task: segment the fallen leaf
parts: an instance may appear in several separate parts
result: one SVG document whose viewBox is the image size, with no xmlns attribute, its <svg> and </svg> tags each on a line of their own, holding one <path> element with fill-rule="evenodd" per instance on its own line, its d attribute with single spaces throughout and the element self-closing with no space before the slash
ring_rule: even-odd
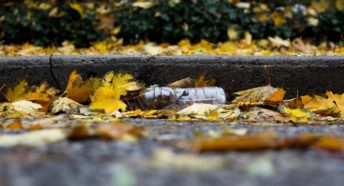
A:
<svg viewBox="0 0 344 186">
<path fill-rule="evenodd" d="M 100 86 L 96 89 L 92 97 L 90 107 L 91 110 L 102 110 L 106 112 L 104 113 L 111 113 L 120 110 L 125 111 L 127 106 L 121 99 L 121 96 L 123 96 L 127 95 L 127 86 L 131 86 L 131 84 L 133 79 L 132 75 L 128 74 L 116 74 L 116 75 L 112 72 L 110 72 L 105 75 Z"/>
<path fill-rule="evenodd" d="M 143 48 L 144 53 L 148 55 L 158 55 L 162 53 L 163 51 L 163 49 L 159 46 L 154 43 L 148 43 L 144 45 Z"/>
<path fill-rule="evenodd" d="M 258 87 L 241 91 L 234 93 L 238 96 L 232 101 L 232 103 L 239 104 L 249 104 L 247 105 L 254 103 L 273 103 L 275 104 L 280 102 L 283 101 L 283 100 L 285 93 L 284 89 L 280 88 L 275 88 L 269 85 L 267 86 Z"/>
<path fill-rule="evenodd" d="M 294 48 L 304 53 L 311 54 L 311 55 L 315 54 L 316 50 L 316 49 L 312 48 L 314 47 L 307 43 L 305 44 L 300 38 L 296 38 L 298 39 L 293 40 L 292 45 Z M 313 19 L 311 19 L 311 22 L 315 22 L 314 21 Z M 314 24 L 316 23 L 312 23 L 310 24 Z"/>
<path fill-rule="evenodd" d="M 280 88 L 278 88 L 277 91 L 274 92 L 271 96 L 266 99 L 265 98 L 265 102 L 270 103 L 279 103 L 283 101 L 285 94 L 286 93 L 284 89 Z"/>
<path fill-rule="evenodd" d="M 71 8 L 75 10 L 83 17 L 85 17 L 87 13 L 84 9 L 80 4 L 76 2 L 73 2 L 69 4 Z"/>
<path fill-rule="evenodd" d="M 24 129 L 31 130 L 43 129 L 52 128 L 63 128 L 67 125 L 65 121 L 66 120 L 66 116 L 61 114 L 61 115 L 54 116 L 46 118 L 38 119 L 24 123 L 22 125 Z"/>
<path fill-rule="evenodd" d="M 99 21 L 96 27 L 97 29 L 102 30 L 107 34 L 111 33 L 112 29 L 113 31 L 115 21 L 115 17 L 111 14 L 109 15 L 101 14 L 97 14 L 96 16 Z"/>
<path fill-rule="evenodd" d="M 224 135 L 216 138 L 210 137 L 206 137 L 202 136 L 194 140 L 183 141 L 177 144 L 178 147 L 185 148 L 190 148 L 194 151 L 217 151 L 240 150 L 251 150 L 274 149 L 297 148 L 297 149 L 312 148 L 316 148 L 324 150 L 333 151 L 337 151 L 344 152 L 344 141 L 342 138 L 327 134 L 311 133 L 306 133 L 297 135 L 292 137 L 288 137 L 278 136 L 276 132 L 272 131 L 264 131 L 262 132 L 258 132 L 250 133 L 246 135 L 242 136 L 234 135 Z"/>
<path fill-rule="evenodd" d="M 65 93 L 66 97 L 67 97 L 81 104 L 89 102 L 90 97 L 91 93 L 92 90 L 99 80 L 98 78 L 89 78 L 88 80 L 84 81 L 80 75 L 75 71 L 73 71 L 70 75 L 67 87 L 66 88 Z"/>
<path fill-rule="evenodd" d="M 147 9 L 153 6 L 154 4 L 151 2 L 135 2 L 131 5 L 134 7 L 137 7 L 145 9 Z"/>
<path fill-rule="evenodd" d="M 62 141 L 66 139 L 66 133 L 61 129 L 46 129 L 42 130 L 30 132 L 27 132 L 22 134 L 4 135 L 0 135 L 0 147 L 4 147 L 23 146 L 38 146 L 56 142 Z"/>
<path fill-rule="evenodd" d="M 186 145 L 191 145 L 191 148 L 196 151 L 216 151 L 239 150 L 250 150 L 269 149 L 273 149 L 279 146 L 278 145 L 280 140 L 275 132 L 267 132 L 261 132 L 253 133 L 242 136 L 233 135 L 231 136 L 226 136 L 218 138 L 199 138 Z"/>
<path fill-rule="evenodd" d="M 234 27 L 229 27 L 227 30 L 227 35 L 230 40 L 234 40 L 238 39 L 239 35 L 237 29 Z"/>
<path fill-rule="evenodd" d="M 129 142 L 137 142 L 138 138 L 141 136 L 143 131 L 142 130 L 140 127 L 136 127 L 136 126 L 124 123 L 114 123 L 110 124 L 101 124 L 97 126 L 95 130 L 98 135 L 104 138 L 112 140 L 123 140 Z"/>
<path fill-rule="evenodd" d="M 121 95 L 126 95 L 122 93 L 120 89 L 108 87 L 101 87 L 97 89 L 96 90 L 92 98 L 92 102 L 90 106 L 91 111 L 92 110 L 104 110 L 106 114 L 107 113 L 112 113 L 119 110 L 125 111 L 127 106 L 124 102 L 120 100 Z"/>
<path fill-rule="evenodd" d="M 325 11 L 329 8 L 330 4 L 330 1 L 326 0 L 312 0 L 311 3 L 311 7 L 317 11 L 319 13 L 321 13 Z"/>
<path fill-rule="evenodd" d="M 214 78 L 212 78 L 208 80 L 205 78 L 205 74 L 203 72 L 196 81 L 195 84 L 194 88 L 195 87 L 208 87 L 215 86 L 217 80 Z"/>
<path fill-rule="evenodd" d="M 49 17 L 59 18 L 64 16 L 65 14 L 62 10 L 61 12 L 57 6 L 53 8 L 52 8 L 49 13 Z"/>
<path fill-rule="evenodd" d="M 271 42 L 272 46 L 279 47 L 289 47 L 290 45 L 290 41 L 288 40 L 284 40 L 281 38 L 277 36 L 273 37 L 268 37 L 268 40 Z"/>
<path fill-rule="evenodd" d="M 330 91 L 326 92 L 326 97 L 324 97 L 316 95 L 305 100 L 304 108 L 316 113 L 326 116 L 336 114 L 340 116 L 338 117 L 344 118 L 344 94 L 334 94 Z"/>
<path fill-rule="evenodd" d="M 278 121 L 282 119 L 282 117 L 281 113 L 274 110 L 264 108 L 256 107 L 252 107 L 248 109 L 246 110 L 248 111 L 242 111 L 242 117 L 250 121 Z"/>
<path fill-rule="evenodd" d="M 42 83 L 40 86 L 36 87 L 28 87 L 28 84 L 26 80 L 21 80 L 17 85 L 12 88 L 9 88 L 6 93 L 6 99 L 11 102 L 23 100 L 31 101 L 39 104 L 43 107 L 40 109 L 43 111 L 47 111 L 51 103 L 54 99 L 56 94 L 57 94 L 58 90 L 53 88 L 48 88 L 48 86 L 46 83 Z"/>
<path fill-rule="evenodd" d="M 10 106 L 12 109 L 25 115 L 32 116 L 40 116 L 43 114 L 38 110 L 42 108 L 42 106 L 40 104 L 34 103 L 30 101 L 24 100 L 20 100 L 22 101 L 17 101 L 10 104 Z"/>
<path fill-rule="evenodd" d="M 340 0 L 336 0 L 336 8 L 339 10 L 343 11 L 344 9 L 344 1 Z"/>
<path fill-rule="evenodd" d="M 21 129 L 23 128 L 20 120 L 13 120 L 15 121 L 6 122 L 2 124 L 2 128 L 8 130 L 16 130 Z"/>
<path fill-rule="evenodd" d="M 194 104 L 178 112 L 177 113 L 177 114 L 184 115 L 206 115 L 214 111 L 220 107 L 217 105 L 208 104 L 198 103 L 194 103 Z"/>
<path fill-rule="evenodd" d="M 122 113 L 125 117 L 136 118 L 137 117 L 141 117 L 143 115 L 143 111 L 140 109 L 135 109 L 134 111 L 130 111 L 128 112 Z"/>
<path fill-rule="evenodd" d="M 21 80 L 17 85 L 12 88 L 9 88 L 6 92 L 6 99 L 11 102 L 13 102 L 24 98 L 26 94 L 26 88 L 28 84 L 26 80 Z"/>
<path fill-rule="evenodd" d="M 225 166 L 226 162 L 223 158 L 216 157 L 212 156 L 202 156 L 195 154 L 177 154 L 167 149 L 159 149 L 155 151 L 152 158 L 149 162 L 152 166 L 160 168 L 166 167 L 167 168 L 172 168 L 180 170 L 197 171 L 197 172 L 201 171 L 215 171 L 221 169 Z M 205 165 L 204 162 L 208 162 Z"/>
<path fill-rule="evenodd" d="M 41 111 L 42 111 L 46 112 L 48 109 L 50 105 L 55 98 L 55 96 L 58 92 L 58 90 L 54 88 L 48 88 L 46 83 L 42 83 L 40 86 L 32 88 L 32 89 L 27 92 L 25 96 L 25 100 L 28 100 L 39 104 L 43 106 L 42 107 Z"/>
<path fill-rule="evenodd" d="M 95 135 L 95 131 L 90 125 L 84 124 L 80 124 L 82 125 L 79 125 L 72 127 L 68 133 L 68 139 L 85 139 L 96 136 Z"/>
<path fill-rule="evenodd" d="M 188 77 L 171 83 L 167 85 L 169 86 L 167 87 L 176 88 L 185 88 L 192 87 L 194 84 L 194 80 L 192 78 Z"/>
<path fill-rule="evenodd" d="M 271 14 L 271 17 L 275 25 L 278 26 L 282 24 L 286 23 L 286 19 L 285 15 L 281 12 L 275 11 Z"/>
<path fill-rule="evenodd" d="M 75 101 L 66 97 L 60 97 L 53 102 L 51 112 L 55 114 L 60 113 L 62 112 L 71 114 L 72 113 L 78 113 L 80 108 L 82 105 Z"/>
<path fill-rule="evenodd" d="M 293 109 L 300 108 L 304 108 L 304 105 L 308 103 L 311 99 L 312 101 L 312 97 L 308 95 L 304 95 L 306 96 L 303 96 L 287 100 L 285 100 L 284 99 L 283 104 L 289 108 Z"/>
<path fill-rule="evenodd" d="M 308 121 L 311 117 L 311 114 L 305 110 L 299 109 L 292 109 L 285 107 L 284 108 L 282 112 L 283 113 L 290 118 L 291 121 L 297 123 L 299 122 L 304 123 Z"/>
<path fill-rule="evenodd" d="M 336 110 L 340 115 L 341 118 L 344 119 L 344 94 L 334 94 L 330 91 L 329 90 L 326 94 L 331 101 L 332 101 L 335 106 Z"/>
<path fill-rule="evenodd" d="M 324 135 L 320 137 L 318 141 L 315 142 L 312 146 L 312 148 L 321 149 L 331 151 L 343 151 L 344 149 L 344 140 L 341 138 L 336 136 L 328 135 Z"/>
</svg>

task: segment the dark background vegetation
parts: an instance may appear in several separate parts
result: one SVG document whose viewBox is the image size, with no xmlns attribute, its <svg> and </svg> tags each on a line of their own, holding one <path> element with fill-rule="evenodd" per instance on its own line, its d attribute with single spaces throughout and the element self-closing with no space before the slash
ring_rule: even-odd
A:
<svg viewBox="0 0 344 186">
<path fill-rule="evenodd" d="M 129 1 L 122 3 L 124 1 L 78 1 L 85 10 L 85 14 L 81 15 L 78 11 L 70 7 L 71 1 L 60 1 L 56 0 L 44 1 L 1 1 L 0 2 L 0 41 L 6 44 L 21 44 L 26 42 L 41 46 L 58 45 L 67 40 L 72 42 L 78 47 L 89 47 L 94 41 L 104 40 L 110 37 L 111 33 L 98 26 L 102 19 L 107 16 L 113 17 L 112 28 L 121 28 L 116 37 L 123 38 L 125 44 L 132 44 L 144 40 L 174 43 L 186 38 L 194 42 L 204 39 L 213 42 L 228 41 L 227 28 L 232 27 L 236 28 L 240 38 L 246 32 L 250 32 L 255 40 L 275 36 L 286 39 L 300 38 L 309 39 L 316 43 L 324 40 L 338 42 L 343 40 L 344 26 L 344 11 L 331 6 L 325 11 L 312 15 L 305 13 L 305 9 L 311 5 L 311 0 L 295 1 L 282 0 L 270 1 L 265 0 L 257 1 L 247 1 L 252 5 L 248 9 L 236 7 L 237 0 L 230 4 L 227 0 L 180 0 L 180 2 L 169 0 L 151 1 L 155 4 L 148 8 L 137 7 L 133 6 L 134 1 Z M 264 13 L 270 15 L 274 13 L 283 15 L 286 7 L 292 8 L 292 18 L 286 18 L 284 23 L 276 25 L 272 19 L 261 21 L 257 20 L 257 13 L 255 9 L 264 3 L 269 7 Z M 99 17 L 97 9 L 104 4 L 112 10 Z M 320 21 L 315 27 L 306 23 L 310 16 Z M 93 2 L 94 8 L 85 8 L 84 2 Z M 51 12 L 56 6 L 60 15 L 50 16 Z M 50 8 L 43 8 L 38 5 L 43 2 L 51 4 Z"/>
</svg>

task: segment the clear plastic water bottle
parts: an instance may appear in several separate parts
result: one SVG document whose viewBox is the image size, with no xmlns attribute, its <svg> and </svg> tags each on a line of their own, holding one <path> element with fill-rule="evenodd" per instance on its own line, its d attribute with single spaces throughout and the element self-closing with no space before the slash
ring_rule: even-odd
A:
<svg viewBox="0 0 344 186">
<path fill-rule="evenodd" d="M 181 88 L 159 87 L 148 87 L 144 92 L 142 96 L 142 100 L 147 107 L 156 109 L 165 107 L 169 105 L 190 105 L 193 103 L 198 103 L 219 104 L 226 104 L 226 97 L 225 93 L 223 89 L 219 87 L 213 87 L 191 88 Z"/>
</svg>

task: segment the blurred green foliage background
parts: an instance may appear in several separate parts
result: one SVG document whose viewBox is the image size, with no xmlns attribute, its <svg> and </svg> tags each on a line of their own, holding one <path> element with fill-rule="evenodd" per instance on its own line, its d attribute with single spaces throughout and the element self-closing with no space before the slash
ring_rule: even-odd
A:
<svg viewBox="0 0 344 186">
<path fill-rule="evenodd" d="M 247 1 L 231 0 L 164 0 L 136 1 L 125 0 L 81 1 L 69 1 L 51 0 L 45 1 L 23 0 L 21 1 L 0 1 L 0 41 L 6 44 L 15 44 L 30 43 L 41 46 L 58 46 L 65 41 L 71 41 L 78 47 L 88 47 L 94 42 L 108 39 L 112 37 L 123 38 L 124 44 L 132 44 L 143 40 L 161 43 L 163 42 L 176 43 L 183 39 L 188 39 L 193 42 L 203 39 L 213 42 L 219 42 L 229 40 L 235 40 L 243 38 L 246 32 L 250 33 L 254 39 L 260 39 L 272 36 L 278 36 L 284 39 L 290 39 L 297 38 L 308 39 L 315 43 L 319 43 L 323 40 L 337 42 L 343 41 L 344 25 L 344 0 L 305 0 L 301 1 L 283 0 L 270 1 L 266 0 Z"/>
</svg>

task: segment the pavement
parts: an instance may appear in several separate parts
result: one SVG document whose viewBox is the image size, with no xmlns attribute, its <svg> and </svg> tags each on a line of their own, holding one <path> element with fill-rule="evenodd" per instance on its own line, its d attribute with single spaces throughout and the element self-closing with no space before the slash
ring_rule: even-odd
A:
<svg viewBox="0 0 344 186">
<path fill-rule="evenodd" d="M 177 140 L 194 138 L 195 133 L 221 130 L 246 128 L 250 131 L 258 131 L 273 130 L 284 136 L 292 136 L 308 132 L 327 133 L 339 136 L 344 138 L 344 125 L 340 124 L 324 125 L 304 125 L 296 126 L 289 123 L 280 124 L 268 123 L 249 123 L 197 122 L 193 121 L 183 122 L 160 120 L 136 119 L 127 119 L 128 123 L 144 127 L 148 132 L 150 137 L 143 138 L 136 144 L 118 141 L 109 141 L 98 139 L 92 139 L 60 142 L 38 147 L 28 147 L 0 148 L 0 186 L 80 186 L 105 185 L 128 186 L 145 185 L 150 186 L 171 185 L 186 186 L 234 185 L 247 186 L 278 185 L 282 186 L 295 185 L 305 186 L 324 185 L 339 186 L 343 185 L 344 162 L 343 157 L 330 153 L 313 149 L 297 149 L 246 151 L 210 152 L 190 155 L 190 151 L 177 149 L 174 144 Z M 148 85 L 153 84 L 165 85 L 169 82 L 190 76 L 196 77 L 203 72 L 209 75 L 219 77 L 219 86 L 224 88 L 230 101 L 233 92 L 266 84 L 270 82 L 274 86 L 286 87 L 288 97 L 311 93 L 321 93 L 328 90 L 340 93 L 344 92 L 344 83 L 339 83 L 343 80 L 344 68 L 344 56 L 296 57 L 235 57 L 213 56 L 146 57 L 142 56 L 124 56 L 110 55 L 108 56 L 61 56 L 39 57 L 6 57 L 0 58 L 0 84 L 9 85 L 26 76 L 30 83 L 37 84 L 46 81 L 52 85 L 63 89 L 66 85 L 69 73 L 73 70 L 77 70 L 85 77 L 93 75 L 99 76 L 111 70 L 118 72 L 129 72 Z M 2 134 L 10 131 L 1 131 Z"/>
<path fill-rule="evenodd" d="M 246 128 L 250 131 L 275 130 L 282 136 L 291 136 L 308 132 L 329 133 L 344 137 L 344 125 L 294 126 L 290 124 L 270 124 L 263 127 L 259 124 L 237 124 L 210 122 L 181 122 L 157 120 L 130 119 L 126 122 L 144 127 L 149 132 L 149 137 L 141 139 L 138 144 L 116 141 L 107 141 L 99 139 L 92 139 L 73 141 L 66 141 L 39 147 L 30 148 L 28 147 L 0 148 L 0 170 L 1 186 L 44 186 L 48 185 L 53 186 L 86 186 L 90 185 L 106 186 L 110 185 L 129 186 L 141 185 L 154 186 L 165 185 L 169 186 L 178 185 L 186 186 L 235 185 L 249 186 L 274 185 L 286 186 L 291 185 L 307 186 L 322 185 L 341 186 L 344 180 L 344 163 L 343 158 L 330 153 L 312 149 L 290 149 L 278 150 L 244 151 L 213 152 L 197 154 L 193 154 L 188 158 L 189 151 L 176 149 L 174 140 L 192 139 L 195 132 L 206 132 L 210 130 L 235 129 Z M 172 156 L 160 157 L 156 154 L 167 149 L 175 154 Z"/>
</svg>

